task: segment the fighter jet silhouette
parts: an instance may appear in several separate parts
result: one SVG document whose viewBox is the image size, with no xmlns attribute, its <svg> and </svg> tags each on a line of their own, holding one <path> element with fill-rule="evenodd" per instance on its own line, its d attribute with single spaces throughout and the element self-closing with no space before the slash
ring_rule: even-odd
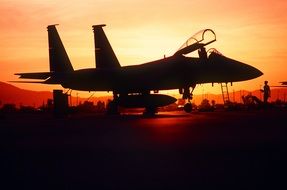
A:
<svg viewBox="0 0 287 190">
<path fill-rule="evenodd" d="M 287 81 L 281 81 L 283 82 L 278 82 L 282 84 L 278 86 L 279 85 L 275 86 L 269 86 L 272 87 L 287 87 Z"/>
<path fill-rule="evenodd" d="M 108 113 L 118 113 L 117 111 L 119 106 L 133 108 L 138 107 L 142 107 L 146 109 L 146 113 L 155 113 L 158 107 L 173 103 L 177 100 L 170 96 L 157 93 L 162 90 L 178 89 L 183 98 L 189 101 L 184 107 L 185 111 L 190 112 L 192 95 L 193 91 L 197 84 L 210 83 L 224 83 L 248 80 L 261 76 L 263 73 L 254 67 L 224 56 L 214 49 L 206 51 L 204 47 L 216 41 L 216 34 L 210 29 L 206 29 L 197 33 L 186 41 L 172 56 L 139 65 L 127 66 L 121 66 L 103 30 L 104 25 L 93 25 L 96 60 L 96 68 L 91 68 L 74 70 L 56 28 L 56 25 L 48 25 L 49 56 L 50 72 L 24 73 L 15 73 L 22 79 L 39 79 L 36 81 L 17 81 L 20 82 L 28 82 L 46 84 L 59 84 L 68 89 L 87 91 L 113 91 L 113 99 L 108 107 Z M 199 57 L 189 57 L 190 53 L 198 50 Z"/>
</svg>

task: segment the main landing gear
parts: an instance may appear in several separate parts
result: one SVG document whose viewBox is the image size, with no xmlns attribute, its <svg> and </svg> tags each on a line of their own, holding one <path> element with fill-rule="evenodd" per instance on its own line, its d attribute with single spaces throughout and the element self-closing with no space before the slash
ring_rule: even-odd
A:
<svg viewBox="0 0 287 190">
<path fill-rule="evenodd" d="M 117 93 L 115 92 L 113 92 L 113 100 L 108 103 L 107 106 L 107 115 L 117 115 L 121 114 L 119 112 L 119 105 L 118 100 L 119 98 Z"/>
<path fill-rule="evenodd" d="M 150 106 L 146 106 L 148 107 L 145 107 L 145 111 L 143 113 L 144 116 L 152 116 L 150 117 L 157 115 L 155 114 L 159 111 L 157 111 L 157 107 Z"/>
</svg>

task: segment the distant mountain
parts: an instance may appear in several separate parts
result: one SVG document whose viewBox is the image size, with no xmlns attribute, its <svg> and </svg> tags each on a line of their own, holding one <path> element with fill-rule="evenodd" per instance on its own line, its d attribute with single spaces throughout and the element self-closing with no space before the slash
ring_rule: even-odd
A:
<svg viewBox="0 0 287 190">
<path fill-rule="evenodd" d="M 0 83 L 0 107 L 5 104 L 14 104 L 18 107 L 22 105 L 23 106 L 28 106 L 39 107 L 47 103 L 47 100 L 53 98 L 53 93 L 49 91 L 37 91 L 27 90 L 19 88 L 7 83 L 1 82 Z M 110 96 L 94 97 L 90 98 L 74 97 L 74 96 L 68 101 L 72 100 L 72 105 L 76 105 L 82 103 L 84 103 L 84 101 L 92 101 L 96 104 L 99 100 L 100 101 L 107 103 L 108 99 L 112 99 L 112 97 Z"/>
<path fill-rule="evenodd" d="M 29 106 L 38 107 L 47 102 L 47 99 L 51 99 L 52 97 L 52 92 L 44 91 L 39 91 L 41 92 L 22 89 L 21 89 L 10 84 L 2 82 L 0 82 L 0 107 L 4 104 L 14 104 L 17 106 L 23 105 L 24 106 Z"/>
<path fill-rule="evenodd" d="M 0 108 L 4 104 L 11 103 L 9 104 L 14 104 L 17 106 L 23 105 L 24 106 L 29 106 L 38 107 L 46 103 L 48 99 L 52 99 L 52 92 L 46 91 L 39 91 L 41 92 L 36 91 L 21 89 L 10 84 L 2 82 L 0 82 Z M 242 102 L 242 95 L 247 95 L 250 93 L 255 96 L 262 100 L 263 94 L 258 90 L 250 92 L 249 91 L 241 90 L 242 91 L 229 92 L 230 100 L 233 102 L 238 102 L 238 103 Z M 221 94 L 204 94 L 202 95 L 194 95 L 192 100 L 196 105 L 200 104 L 203 99 L 207 99 L 211 101 L 213 100 L 217 103 L 223 103 L 222 96 Z M 278 99 L 285 101 L 287 100 L 287 88 L 271 88 L 271 96 L 270 101 L 275 101 Z M 108 99 L 112 99 L 112 96 L 101 96 L 103 97 L 82 98 L 72 97 L 72 105 L 76 105 L 88 100 L 96 103 L 100 101 L 107 103 Z M 180 98 L 179 94 L 175 94 L 173 97 Z"/>
</svg>

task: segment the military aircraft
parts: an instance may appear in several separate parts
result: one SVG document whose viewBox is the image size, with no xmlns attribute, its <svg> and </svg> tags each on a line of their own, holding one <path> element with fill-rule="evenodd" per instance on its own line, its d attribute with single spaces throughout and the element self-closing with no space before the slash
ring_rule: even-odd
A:
<svg viewBox="0 0 287 190">
<path fill-rule="evenodd" d="M 270 86 L 273 87 L 287 87 L 287 81 L 281 81 L 283 82 L 278 82 L 282 84 L 279 86 Z"/>
<path fill-rule="evenodd" d="M 210 83 L 224 83 L 248 80 L 261 76 L 263 73 L 257 69 L 251 66 L 227 57 L 223 55 L 214 49 L 208 51 L 204 50 L 206 46 L 216 41 L 216 34 L 210 29 L 201 30 L 186 41 L 172 56 L 139 65 L 125 66 L 121 66 L 103 30 L 104 25 L 93 25 L 94 36 L 96 68 L 91 68 L 74 70 L 56 28 L 56 25 L 48 25 L 49 56 L 50 72 L 22 73 L 16 73 L 20 79 L 37 79 L 37 81 L 18 81 L 46 84 L 59 84 L 68 89 L 87 91 L 113 91 L 113 99 L 108 107 L 108 113 L 118 113 L 118 107 L 120 106 L 132 108 L 141 107 L 145 108 L 145 113 L 154 114 L 158 107 L 167 105 L 175 102 L 176 98 L 162 94 L 157 93 L 162 90 L 178 89 L 183 98 L 188 100 L 184 107 L 185 112 L 191 112 L 192 108 L 190 103 L 193 91 L 197 84 Z M 198 51 L 200 57 L 189 57 L 190 53 Z"/>
</svg>

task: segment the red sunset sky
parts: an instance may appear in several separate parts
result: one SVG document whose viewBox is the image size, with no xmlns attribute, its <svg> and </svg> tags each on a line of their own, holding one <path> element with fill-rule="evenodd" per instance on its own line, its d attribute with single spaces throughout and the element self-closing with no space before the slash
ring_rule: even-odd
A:
<svg viewBox="0 0 287 190">
<path fill-rule="evenodd" d="M 13 74 L 17 72 L 27 72 L 48 71 L 49 67 L 47 33 L 46 27 L 50 24 L 60 24 L 58 30 L 75 69 L 94 67 L 94 50 L 92 24 L 107 24 L 105 31 L 122 66 L 143 63 L 171 55 L 192 35 L 203 28 L 210 28 L 214 30 L 217 36 L 217 42 L 211 44 L 208 48 L 214 47 L 226 56 L 249 64 L 261 70 L 265 74 L 254 80 L 232 84 L 232 89 L 237 90 L 243 89 L 250 90 L 258 89 L 263 84 L 264 80 L 269 80 L 271 85 L 278 85 L 278 82 L 287 80 L 286 72 L 287 48 L 287 1 L 283 0 L 266 1 L 268 0 L 247 0 L 236 1 L 230 0 L 212 0 L 208 1 L 196 0 L 167 0 L 163 1 L 133 0 L 114 1 L 110 0 L 72 0 L 68 1 L 60 0 L 32 0 L 28 1 L 16 0 L 0 0 L 0 62 L 1 66 L 0 73 L 0 81 L 8 81 L 18 79 Z M 54 89 L 45 85 L 31 84 L 15 84 L 21 88 L 36 90 L 49 90 Z M 218 93 L 220 88 L 218 84 L 213 87 L 209 84 L 196 89 L 195 93 L 209 92 Z"/>
</svg>

